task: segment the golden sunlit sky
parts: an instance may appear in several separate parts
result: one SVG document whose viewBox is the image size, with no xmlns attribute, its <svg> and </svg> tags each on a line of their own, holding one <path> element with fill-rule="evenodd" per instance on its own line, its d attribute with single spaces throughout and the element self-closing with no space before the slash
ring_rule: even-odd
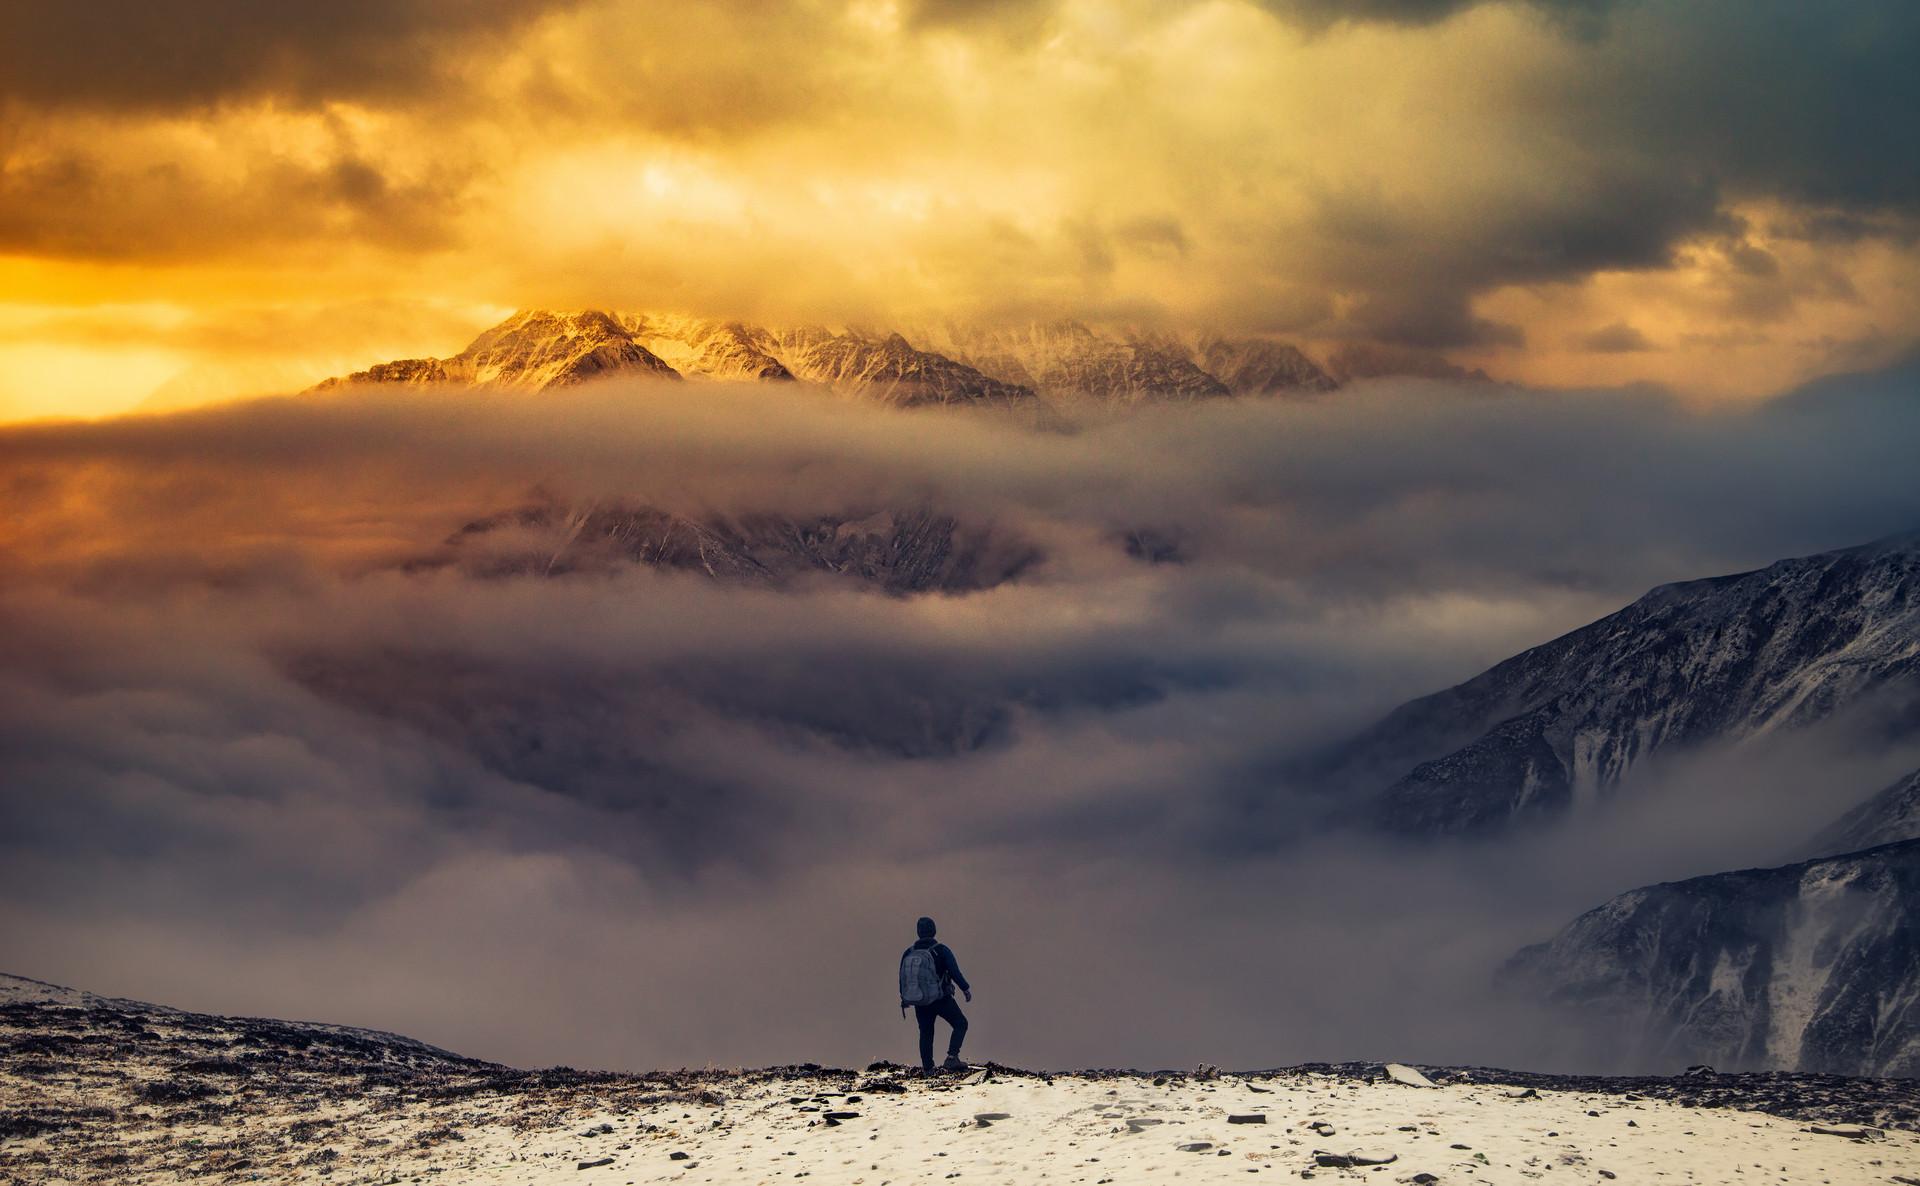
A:
<svg viewBox="0 0 1920 1186">
<path fill-rule="evenodd" d="M 828 324 L 1054 317 L 1278 335 L 1323 359 L 1345 350 L 1411 370 L 1451 363 L 1538 386 L 1655 383 L 1707 399 L 1767 395 L 1822 374 L 1887 365 L 1920 338 L 1920 8 L 1905 1 L 1816 6 L 1782 0 L 1356 0 L 715 0 L 342 0 L 325 3 L 16 1 L 0 13 L 0 419 L 96 415 L 290 389 L 386 358 L 450 353 L 517 306 L 610 307 Z"/>
</svg>

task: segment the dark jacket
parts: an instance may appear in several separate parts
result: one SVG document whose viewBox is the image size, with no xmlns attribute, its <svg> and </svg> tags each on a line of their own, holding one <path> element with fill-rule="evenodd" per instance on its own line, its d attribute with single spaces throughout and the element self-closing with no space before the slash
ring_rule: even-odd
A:
<svg viewBox="0 0 1920 1186">
<path fill-rule="evenodd" d="M 945 996 L 951 997 L 954 984 L 970 994 L 970 985 L 961 972 L 950 948 L 932 938 L 918 940 L 902 953 L 902 960 L 915 948 L 932 948 L 936 969 L 941 977 Z"/>
</svg>

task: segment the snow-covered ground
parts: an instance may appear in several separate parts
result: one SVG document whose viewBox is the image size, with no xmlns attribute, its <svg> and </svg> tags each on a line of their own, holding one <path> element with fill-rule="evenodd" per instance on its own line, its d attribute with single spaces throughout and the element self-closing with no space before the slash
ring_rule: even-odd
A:
<svg viewBox="0 0 1920 1186">
<path fill-rule="evenodd" d="M 928 1079 L 891 1067 L 617 1075 L 571 1071 L 519 1072 L 371 1031 L 196 1015 L 0 978 L 0 1182 L 235 1182 L 608 1184 L 1008 1182 L 1113 1183 L 1244 1180 L 1246 1175 L 1376 1182 L 1920 1183 L 1920 1136 L 1910 1126 L 1919 1083 L 1825 1082 L 1836 1116 L 1799 1118 L 1657 1098 L 1658 1080 L 1557 1091 L 1524 1074 L 1434 1071 L 1439 1087 L 1409 1086 L 1356 1068 L 1300 1069 L 1249 1074 L 1100 1072 L 1051 1076 L 996 1068 Z M 1845 1126 L 1867 1111 L 1908 1127 Z"/>
</svg>

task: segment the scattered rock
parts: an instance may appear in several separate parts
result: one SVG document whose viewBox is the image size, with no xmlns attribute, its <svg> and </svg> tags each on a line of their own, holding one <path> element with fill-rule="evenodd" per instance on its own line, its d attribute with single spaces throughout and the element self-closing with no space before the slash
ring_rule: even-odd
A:
<svg viewBox="0 0 1920 1186">
<path fill-rule="evenodd" d="M 587 1161 L 581 1161 L 577 1163 L 577 1170 L 586 1170 L 596 1168 L 613 1164 L 616 1159 L 610 1156 L 599 1159 Z"/>
<path fill-rule="evenodd" d="M 909 1090 L 904 1084 L 894 1080 L 868 1080 L 857 1085 L 856 1090 L 863 1093 L 904 1094 Z"/>
<path fill-rule="evenodd" d="M 1265 1124 L 1267 1121 L 1264 1113 L 1251 1113 L 1249 1114 L 1229 1114 L 1228 1119 L 1228 1124 Z"/>
<path fill-rule="evenodd" d="M 1137 1134 L 1143 1131 L 1147 1127 L 1161 1125 L 1164 1121 L 1157 1118 L 1129 1118 L 1125 1122 L 1130 1132 Z"/>
<path fill-rule="evenodd" d="M 1422 1172 L 1412 1176 L 1411 1182 L 1419 1186 L 1428 1186 L 1439 1181 L 1439 1177 L 1430 1173 Z"/>
<path fill-rule="evenodd" d="M 689 1160 L 690 1155 L 683 1151 L 674 1151 L 669 1154 L 670 1160 L 677 1161 Z"/>
<path fill-rule="evenodd" d="M 1367 1152 L 1357 1151 L 1345 1153 L 1335 1153 L 1316 1150 L 1313 1155 L 1318 1166 L 1325 1168 L 1352 1168 L 1370 1166 L 1386 1165 L 1397 1161 L 1397 1154 L 1384 1152 Z"/>
<path fill-rule="evenodd" d="M 1853 1124 L 1839 1124 L 1833 1125 L 1815 1124 L 1808 1127 L 1807 1131 L 1817 1134 L 1839 1136 L 1861 1141 L 1886 1139 L 1884 1130 L 1869 1126 Z"/>
<path fill-rule="evenodd" d="M 1213 1148 L 1212 1144 L 1208 1142 L 1191 1142 L 1178 1145 L 1177 1149 L 1184 1152 L 1199 1153 L 1205 1152 Z"/>
<path fill-rule="evenodd" d="M 1538 1093 L 1537 1089 L 1529 1087 L 1519 1091 L 1506 1093 L 1507 1098 L 1518 1099 L 1531 1099 L 1538 1098 Z"/>
<path fill-rule="evenodd" d="M 975 1113 L 974 1120 L 978 1123 L 985 1124 L 1010 1118 L 1010 1114 L 1002 1112 Z"/>
<path fill-rule="evenodd" d="M 1423 1088 L 1435 1088 L 1439 1086 L 1415 1068 L 1396 1063 L 1387 1063 L 1384 1068 L 1388 1078 L 1397 1083 L 1409 1086 Z"/>
</svg>

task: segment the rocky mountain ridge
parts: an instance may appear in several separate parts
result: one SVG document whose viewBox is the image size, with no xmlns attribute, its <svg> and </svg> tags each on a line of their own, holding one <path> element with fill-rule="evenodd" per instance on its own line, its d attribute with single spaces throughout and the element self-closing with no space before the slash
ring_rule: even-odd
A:
<svg viewBox="0 0 1920 1186">
<path fill-rule="evenodd" d="M 1295 347 L 1271 340 L 1101 332 L 1072 320 L 993 329 L 950 325 L 908 332 L 810 326 L 774 329 L 740 322 L 648 313 L 524 310 L 478 336 L 463 352 L 446 359 L 400 359 L 319 384 L 319 390 L 351 384 L 452 385 L 537 391 L 611 375 L 747 382 L 807 382 L 850 396 L 901 407 L 940 405 L 1022 407 L 1042 398 L 1129 404 L 1249 396 L 1302 395 L 1330 391 L 1338 384 Z"/>
<path fill-rule="evenodd" d="M 1663 586 L 1616 613 L 1516 656 L 1453 688 L 1408 703 L 1320 760 L 1313 776 L 1361 791 L 1377 788 L 1364 809 L 1374 826 L 1417 836 L 1491 833 L 1520 822 L 1554 818 L 1605 797 L 1629 771 L 1662 751 L 1749 738 L 1827 720 L 1876 696 L 1912 696 L 1920 686 L 1920 534 L 1779 562 L 1757 571 Z"/>
</svg>

